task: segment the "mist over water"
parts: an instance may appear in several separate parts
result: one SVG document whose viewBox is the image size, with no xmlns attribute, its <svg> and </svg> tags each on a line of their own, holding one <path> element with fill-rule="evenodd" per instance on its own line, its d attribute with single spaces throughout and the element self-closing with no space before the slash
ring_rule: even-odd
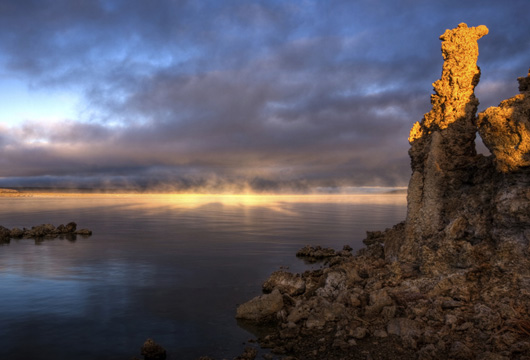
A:
<svg viewBox="0 0 530 360">
<path fill-rule="evenodd" d="M 262 282 L 274 271 L 284 265 L 297 273 L 311 267 L 295 257 L 296 250 L 305 245 L 319 245 L 341 249 L 346 243 L 356 249 L 361 247 L 366 230 L 381 230 L 403 220 L 406 213 L 405 194 L 303 195 L 90 195 L 76 196 L 65 194 L 61 196 L 38 196 L 23 198 L 0 198 L 0 224 L 7 227 L 27 227 L 43 223 L 61 224 L 76 220 L 78 226 L 93 229 L 94 236 L 73 241 L 56 239 L 39 242 L 32 240 L 12 240 L 9 245 L 0 246 L 0 292 L 3 296 L 0 311 L 0 358 L 17 359 L 124 359 L 139 355 L 139 347 L 150 336 L 164 346 L 172 359 L 195 359 L 202 355 L 231 358 L 239 354 L 243 345 L 254 336 L 238 326 L 234 318 L 236 306 L 260 293 Z"/>
</svg>

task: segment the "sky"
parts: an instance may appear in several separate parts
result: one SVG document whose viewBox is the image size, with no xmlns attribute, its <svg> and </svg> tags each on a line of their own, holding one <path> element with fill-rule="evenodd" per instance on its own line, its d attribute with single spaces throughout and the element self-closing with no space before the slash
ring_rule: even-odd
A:
<svg viewBox="0 0 530 360">
<path fill-rule="evenodd" d="M 482 79 L 476 90 L 480 111 L 518 93 L 516 77 L 527 75 L 530 64 L 530 0 L 491 1 L 365 0 L 261 0 L 192 0 L 1 0 L 0 11 L 0 186 L 97 186 L 202 191 L 247 190 L 264 191 L 362 186 L 407 186 L 410 175 L 408 131 L 429 109 L 433 82 L 440 77 L 442 65 L 439 35 L 465 21 L 469 26 L 487 25 L 491 33 L 479 40 Z"/>
</svg>

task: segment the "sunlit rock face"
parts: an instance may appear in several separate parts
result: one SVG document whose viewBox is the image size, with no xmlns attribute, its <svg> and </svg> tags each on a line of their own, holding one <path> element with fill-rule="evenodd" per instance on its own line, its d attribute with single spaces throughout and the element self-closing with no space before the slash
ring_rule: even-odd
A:
<svg viewBox="0 0 530 360">
<path fill-rule="evenodd" d="M 491 107 L 479 114 L 477 121 L 478 130 L 485 144 L 492 153 L 491 157 L 497 174 L 494 195 L 490 204 L 492 208 L 491 231 L 492 235 L 499 243 L 508 241 L 528 247 L 530 236 L 530 71 L 528 76 L 518 78 L 520 94 L 501 102 L 498 107 Z"/>
<path fill-rule="evenodd" d="M 505 173 L 515 171 L 519 169 L 530 165 L 530 71 L 527 77 L 518 78 L 519 84 L 519 89 L 521 93 L 509 99 L 502 101 L 498 107 L 491 107 L 479 114 L 477 123 L 479 129 L 479 133 L 485 144 L 494 156 L 497 170 Z"/>
<path fill-rule="evenodd" d="M 408 212 L 406 226 L 406 241 L 401 245 L 400 258 L 406 260 L 414 260 L 419 257 L 423 240 L 438 235 L 451 221 L 460 207 L 460 200 L 456 195 L 465 184 L 470 182 L 470 168 L 475 163 L 476 153 L 474 140 L 476 133 L 475 117 L 478 101 L 473 94 L 480 77 L 480 70 L 477 66 L 478 50 L 477 40 L 488 33 L 488 29 L 484 26 L 470 28 L 465 24 L 461 24 L 456 28 L 445 32 L 441 37 L 444 62 L 441 78 L 433 84 L 435 94 L 431 96 L 432 110 L 424 116 L 421 122 L 414 124 L 409 137 L 412 174 L 408 190 Z"/>
<path fill-rule="evenodd" d="M 530 230 L 530 77 L 518 78 L 521 94 L 504 101 L 497 107 L 493 107 L 476 116 L 478 101 L 473 92 L 480 79 L 480 70 L 476 64 L 478 56 L 478 40 L 489 32 L 485 26 L 471 27 L 461 23 L 457 28 L 445 32 L 441 37 L 444 62 L 441 79 L 433 84 L 435 94 L 431 96 L 432 109 L 421 121 L 414 124 L 409 137 L 412 174 L 408 190 L 408 211 L 405 225 L 388 232 L 385 242 L 385 260 L 414 264 L 425 274 L 437 274 L 468 268 L 481 261 L 508 263 L 528 252 Z M 489 158 L 475 152 L 475 137 L 478 131 L 492 154 Z"/>
</svg>

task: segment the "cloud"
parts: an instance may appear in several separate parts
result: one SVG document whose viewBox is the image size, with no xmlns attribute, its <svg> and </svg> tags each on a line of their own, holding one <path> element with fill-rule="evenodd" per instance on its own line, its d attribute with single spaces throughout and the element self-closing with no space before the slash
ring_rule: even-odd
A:
<svg viewBox="0 0 530 360">
<path fill-rule="evenodd" d="M 0 72 L 24 80 L 32 89 L 69 89 L 83 98 L 78 117 L 53 122 L 31 119 L 20 125 L 0 129 L 1 176 L 10 181 L 42 182 L 137 184 L 175 183 L 179 186 L 238 183 L 266 189 L 278 184 L 307 187 L 322 185 L 405 185 L 410 175 L 406 141 L 409 127 L 429 110 L 430 84 L 439 77 L 442 62 L 438 37 L 446 29 L 466 20 L 470 26 L 487 24 L 491 34 L 480 40 L 482 82 L 477 90 L 482 106 L 491 106 L 516 93 L 516 77 L 526 74 L 530 49 L 528 32 L 515 21 L 530 7 L 526 1 L 514 1 L 508 5 L 489 0 L 475 4 L 454 1 L 428 2 L 411 0 L 362 2 L 270 1 L 259 2 L 223 1 L 110 1 L 22 1 L 1 3 L 0 9 Z"/>
</svg>

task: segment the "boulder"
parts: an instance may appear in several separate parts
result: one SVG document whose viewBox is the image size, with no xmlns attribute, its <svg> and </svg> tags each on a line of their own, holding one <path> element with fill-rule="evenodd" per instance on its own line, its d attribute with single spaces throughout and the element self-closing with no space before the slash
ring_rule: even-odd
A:
<svg viewBox="0 0 530 360">
<path fill-rule="evenodd" d="M 252 347 L 246 347 L 243 353 L 235 358 L 233 359 L 236 360 L 254 360 L 258 354 L 258 350 Z"/>
<path fill-rule="evenodd" d="M 287 294 L 291 296 L 296 295 L 302 294 L 305 290 L 306 287 L 305 282 L 299 274 L 295 274 L 280 270 L 273 273 L 266 281 L 263 285 L 263 291 L 267 293 L 271 293 L 274 289 L 278 289 L 282 294 Z"/>
<path fill-rule="evenodd" d="M 380 314 L 384 307 L 393 305 L 393 301 L 391 297 L 387 293 L 386 289 L 381 289 L 372 292 L 369 297 L 370 301 L 370 305 L 366 306 L 365 311 L 365 315 L 369 317 L 375 316 Z"/>
<path fill-rule="evenodd" d="M 166 354 L 166 350 L 161 346 L 151 339 L 147 339 L 145 343 L 143 345 L 141 349 L 141 355 L 144 356 L 144 360 L 165 360 L 167 356 Z"/>
<path fill-rule="evenodd" d="M 84 236 L 88 236 L 92 235 L 92 231 L 88 229 L 83 228 L 83 229 L 76 230 L 75 233 L 75 234 Z"/>
<path fill-rule="evenodd" d="M 0 226 L 0 243 L 8 243 L 11 237 L 11 231 L 8 229 L 2 226 Z"/>
<path fill-rule="evenodd" d="M 10 236 L 13 238 L 19 238 L 23 237 L 24 233 L 24 231 L 18 228 L 13 228 L 10 233 Z"/>
<path fill-rule="evenodd" d="M 258 323 L 269 322 L 275 320 L 277 313 L 282 310 L 284 304 L 282 295 L 278 289 L 274 289 L 270 294 L 266 294 L 256 297 L 245 303 L 240 305 L 237 309 L 236 314 L 237 319 L 245 320 Z"/>
<path fill-rule="evenodd" d="M 69 222 L 65 227 L 65 232 L 68 233 L 74 233 L 76 231 L 77 225 L 75 222 Z"/>
</svg>

